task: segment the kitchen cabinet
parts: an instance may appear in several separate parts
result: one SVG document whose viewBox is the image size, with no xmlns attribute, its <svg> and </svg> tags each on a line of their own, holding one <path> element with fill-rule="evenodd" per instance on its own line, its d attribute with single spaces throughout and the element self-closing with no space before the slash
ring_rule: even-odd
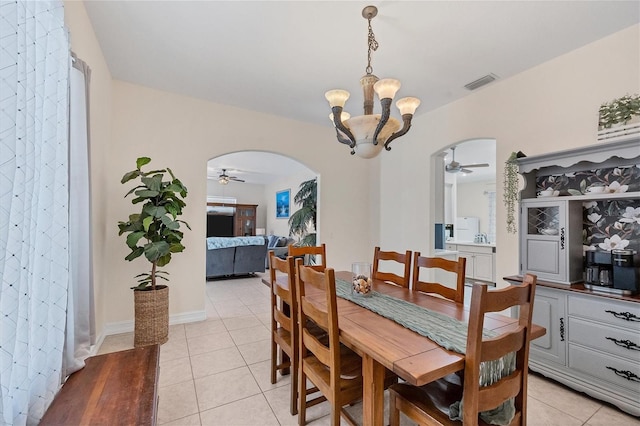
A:
<svg viewBox="0 0 640 426">
<path fill-rule="evenodd" d="M 464 244 L 452 244 L 450 243 L 446 245 L 447 250 L 451 250 L 459 252 L 457 257 L 466 257 L 466 278 L 471 279 L 480 280 L 495 283 L 495 247 L 486 245 Z"/>
<path fill-rule="evenodd" d="M 529 365 L 530 369 L 598 399 L 606 401 L 635 416 L 640 416 L 640 296 L 621 297 L 607 296 L 586 290 L 582 284 L 567 286 L 539 280 L 536 290 L 532 322 L 546 328 L 546 335 L 530 342 Z M 520 284 L 522 276 L 504 277 L 509 283 Z"/>
<path fill-rule="evenodd" d="M 538 199 L 526 200 L 521 201 L 521 214 L 520 225 L 521 231 L 520 246 L 520 274 L 530 273 L 535 274 L 541 279 L 570 284 L 574 282 L 582 281 L 583 276 L 582 247 L 582 202 L 563 200 L 553 196 L 553 200 Z"/>
<path fill-rule="evenodd" d="M 566 295 L 564 292 L 538 286 L 536 291 L 532 322 L 546 328 L 546 334 L 538 339 L 531 341 L 530 352 L 530 358 L 544 362 L 550 362 L 560 365 L 566 365 L 566 329 L 565 325 L 566 317 L 565 311 L 566 301 Z"/>
</svg>

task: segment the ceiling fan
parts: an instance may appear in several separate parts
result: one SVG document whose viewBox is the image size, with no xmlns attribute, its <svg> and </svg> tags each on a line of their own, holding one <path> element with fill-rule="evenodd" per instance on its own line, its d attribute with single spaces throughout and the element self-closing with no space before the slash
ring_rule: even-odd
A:
<svg viewBox="0 0 640 426">
<path fill-rule="evenodd" d="M 471 173 L 474 171 L 469 168 L 480 167 L 489 167 L 489 163 L 484 163 L 463 165 L 456 161 L 455 160 L 455 146 L 451 148 L 452 152 L 452 161 L 448 164 L 446 164 L 445 168 L 446 172 L 453 173 L 460 173 L 458 172 L 467 173 Z"/>
<path fill-rule="evenodd" d="M 228 175 L 226 172 L 226 169 L 222 169 L 222 173 L 218 176 L 218 182 L 223 185 L 227 185 L 230 181 L 239 182 L 245 182 L 245 180 L 240 179 L 237 177 Z"/>
</svg>

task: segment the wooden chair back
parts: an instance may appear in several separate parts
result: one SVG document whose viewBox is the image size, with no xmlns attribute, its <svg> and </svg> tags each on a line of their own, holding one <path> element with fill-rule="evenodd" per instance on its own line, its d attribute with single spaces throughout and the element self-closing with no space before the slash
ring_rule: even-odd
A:
<svg viewBox="0 0 640 426">
<path fill-rule="evenodd" d="M 457 261 L 440 258 L 422 257 L 419 252 L 415 252 L 414 255 L 412 279 L 412 290 L 427 293 L 435 293 L 445 298 L 460 304 L 464 304 L 464 291 L 466 263 L 466 258 L 460 257 Z M 420 281 L 420 268 L 433 268 L 443 270 L 456 275 L 456 289 L 448 287 L 436 282 Z"/>
<path fill-rule="evenodd" d="M 410 283 L 411 251 L 407 250 L 405 254 L 403 254 L 391 251 L 384 251 L 380 250 L 380 247 L 375 247 L 374 253 L 373 268 L 372 274 L 374 279 L 376 279 L 391 282 L 402 287 L 409 288 Z M 402 276 L 389 272 L 385 272 L 379 271 L 379 261 L 394 261 L 404 265 L 404 271 Z"/>
<path fill-rule="evenodd" d="M 293 245 L 288 245 L 288 255 L 296 258 L 304 255 L 304 264 L 311 267 L 317 271 L 323 271 L 327 268 L 326 255 L 326 247 L 324 243 L 319 246 L 302 246 L 298 247 Z M 318 262 L 318 256 L 320 256 L 320 262 Z"/>
<path fill-rule="evenodd" d="M 269 251 L 270 273 L 271 290 L 270 294 L 271 308 L 271 384 L 276 383 L 276 371 L 290 369 L 292 373 L 290 410 L 292 415 L 297 414 L 297 397 L 298 393 L 297 384 L 298 362 L 299 358 L 298 353 L 299 348 L 297 322 L 297 301 L 295 281 L 295 270 L 294 258 L 289 256 L 285 259 L 278 258 L 273 251 Z M 278 273 L 287 275 L 287 286 L 280 285 L 277 280 Z M 277 352 L 280 347 L 281 353 Z M 279 355 L 281 360 L 278 362 Z"/>
<path fill-rule="evenodd" d="M 515 398 L 515 416 L 511 424 L 515 425 L 526 424 L 526 418 L 528 363 L 533 307 L 537 276 L 526 273 L 522 285 L 515 285 L 490 292 L 484 284 L 474 284 L 472 295 L 469 326 L 465 359 L 463 402 L 463 419 L 477 419 L 478 413 L 495 408 L 510 398 Z M 518 325 L 494 338 L 483 340 L 482 335 L 485 313 L 498 312 L 519 305 Z M 511 352 L 515 352 L 516 361 L 514 373 L 500 379 L 490 386 L 479 387 L 479 383 L 481 362 L 499 359 Z"/>
<path fill-rule="evenodd" d="M 306 424 L 306 407 L 326 400 L 331 403 L 331 425 L 339 426 L 341 415 L 349 424 L 356 425 L 356 421 L 343 409 L 344 405 L 352 403 L 362 398 L 362 364 L 360 356 L 340 344 L 339 335 L 335 276 L 333 268 L 328 268 L 321 272 L 315 270 L 311 267 L 304 266 L 301 258 L 296 260 L 296 289 L 298 301 L 300 371 L 298 383 L 299 387 L 299 404 L 298 417 L 299 425 Z M 308 391 L 305 386 L 308 378 L 323 395 L 309 402 L 306 397 Z M 327 331 L 327 335 L 320 337 L 310 328 L 311 323 Z"/>
<path fill-rule="evenodd" d="M 296 259 L 296 268 L 298 273 L 296 278 L 298 303 L 298 311 L 300 331 L 300 354 L 303 359 L 311 352 L 317 360 L 326 366 L 330 372 L 330 382 L 326 384 L 325 390 L 322 383 L 314 383 L 324 394 L 329 391 L 329 387 L 338 382 L 340 371 L 340 350 L 335 279 L 335 274 L 333 268 L 328 268 L 323 272 L 319 272 L 310 267 L 302 266 L 302 259 Z M 323 341 L 307 329 L 308 319 L 328 332 L 328 340 Z M 319 302 L 317 296 L 317 290 L 322 291 L 325 296 L 323 301 Z M 315 289 L 316 298 L 308 298 L 307 294 L 310 289 Z"/>
</svg>

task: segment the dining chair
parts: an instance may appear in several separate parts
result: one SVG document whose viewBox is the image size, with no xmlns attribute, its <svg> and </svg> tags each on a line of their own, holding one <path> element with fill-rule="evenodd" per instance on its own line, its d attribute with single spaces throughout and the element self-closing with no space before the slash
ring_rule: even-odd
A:
<svg viewBox="0 0 640 426">
<path fill-rule="evenodd" d="M 341 414 L 350 425 L 357 424 L 351 415 L 342 408 L 346 405 L 350 404 L 362 398 L 363 393 L 362 382 L 362 361 L 359 355 L 339 343 L 339 336 L 335 274 L 331 267 L 322 272 L 303 266 L 302 259 L 296 259 L 296 286 L 299 326 L 300 359 L 299 378 L 299 404 L 298 415 L 299 425 L 306 425 L 306 410 L 308 406 L 314 405 L 326 399 L 331 403 L 331 425 L 339 426 Z M 326 330 L 328 334 L 326 339 L 320 339 L 307 329 L 308 318 Z M 315 385 L 323 396 L 310 401 L 306 400 L 307 392 L 306 383 L 307 379 Z"/>
<path fill-rule="evenodd" d="M 390 386 L 390 426 L 398 426 L 400 410 L 418 424 L 466 425 L 486 425 L 482 412 L 494 409 L 504 403 L 511 404 L 509 400 L 513 398 L 514 414 L 512 419 L 500 424 L 519 425 L 526 425 L 527 383 L 527 373 L 532 313 L 537 276 L 526 273 L 522 284 L 488 292 L 487 285 L 476 283 L 473 287 L 466 348 L 464 374 L 452 374 L 421 387 L 412 386 L 404 383 Z M 482 336 L 485 313 L 502 311 L 513 306 L 520 306 L 518 322 L 498 336 L 483 340 Z M 515 370 L 505 377 L 494 379 L 490 386 L 480 386 L 481 363 L 514 355 L 510 353 L 515 353 Z M 449 407 L 457 401 L 462 401 L 462 413 L 463 422 L 451 420 Z"/>
<path fill-rule="evenodd" d="M 391 251 L 384 251 L 380 250 L 380 247 L 375 247 L 374 253 L 373 268 L 372 274 L 373 278 L 393 283 L 409 289 L 410 279 L 411 255 L 411 251 L 407 250 L 405 254 L 403 254 Z M 404 265 L 404 272 L 402 276 L 389 272 L 385 272 L 379 271 L 379 262 L 382 261 L 394 261 Z"/>
<path fill-rule="evenodd" d="M 412 278 L 412 290 L 427 293 L 435 293 L 445 298 L 463 305 L 464 299 L 465 272 L 466 266 L 466 258 L 462 257 L 455 261 L 436 257 L 423 257 L 420 252 L 415 252 L 414 256 Z M 439 269 L 456 275 L 456 288 L 451 288 L 436 282 L 420 281 L 420 268 Z"/>
<path fill-rule="evenodd" d="M 288 255 L 292 256 L 295 258 L 304 256 L 304 264 L 307 266 L 311 266 L 314 270 L 323 271 L 327 268 L 326 255 L 326 246 L 324 243 L 319 246 L 300 246 L 288 245 Z M 320 256 L 320 263 L 318 263 L 318 256 Z"/>
<path fill-rule="evenodd" d="M 297 326 L 297 304 L 295 280 L 295 266 L 293 257 L 289 256 L 285 259 L 278 258 L 273 251 L 269 251 L 269 258 L 270 265 L 271 301 L 271 383 L 276 384 L 277 371 L 289 369 L 291 376 L 290 411 L 292 415 L 297 414 L 298 376 L 298 352 L 299 348 Z M 276 279 L 279 272 L 287 275 L 287 288 L 279 284 Z"/>
</svg>

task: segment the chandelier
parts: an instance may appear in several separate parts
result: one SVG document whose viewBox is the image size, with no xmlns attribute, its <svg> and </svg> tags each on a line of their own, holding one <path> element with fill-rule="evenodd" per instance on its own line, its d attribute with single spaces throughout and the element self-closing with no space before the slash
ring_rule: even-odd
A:
<svg viewBox="0 0 640 426">
<path fill-rule="evenodd" d="M 363 158 L 372 158 L 378 155 L 384 147 L 387 151 L 391 149 L 389 145 L 392 141 L 408 132 L 411 126 L 412 117 L 420 103 L 419 99 L 412 97 L 403 98 L 397 101 L 396 105 L 402 117 L 403 125 L 400 130 L 400 121 L 390 116 L 391 102 L 401 85 L 400 81 L 393 79 L 380 79 L 372 74 L 371 53 L 377 50 L 378 44 L 372 29 L 371 21 L 378 13 L 376 6 L 367 6 L 362 10 L 362 15 L 368 22 L 368 51 L 366 73 L 360 81 L 364 94 L 364 115 L 353 117 L 343 110 L 346 101 L 350 95 L 348 91 L 337 89 L 326 92 L 325 97 L 329 102 L 332 112 L 329 116 L 335 127 L 338 141 L 349 146 L 352 154 L 356 154 Z M 374 90 L 380 100 L 382 108 L 382 114 L 373 114 L 374 100 Z"/>
</svg>

